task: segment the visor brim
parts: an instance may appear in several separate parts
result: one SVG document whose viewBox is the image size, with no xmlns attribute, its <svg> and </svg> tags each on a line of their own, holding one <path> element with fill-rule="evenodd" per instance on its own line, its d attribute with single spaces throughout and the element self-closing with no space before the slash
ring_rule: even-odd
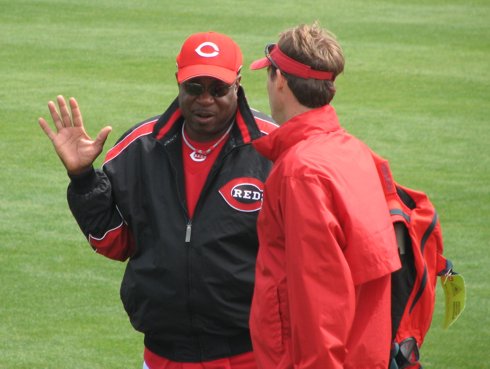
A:
<svg viewBox="0 0 490 369">
<path fill-rule="evenodd" d="M 252 70 L 256 70 L 265 68 L 271 65 L 271 63 L 266 56 L 263 58 L 259 59 L 251 63 L 250 68 Z"/>
</svg>

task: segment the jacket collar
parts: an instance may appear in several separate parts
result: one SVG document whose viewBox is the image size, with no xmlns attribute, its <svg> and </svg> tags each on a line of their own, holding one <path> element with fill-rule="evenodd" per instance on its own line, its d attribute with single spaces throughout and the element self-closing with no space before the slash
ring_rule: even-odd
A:
<svg viewBox="0 0 490 369">
<path fill-rule="evenodd" d="M 325 106 L 307 111 L 292 118 L 268 135 L 257 140 L 253 143 L 256 149 L 270 160 L 274 161 L 285 151 L 299 142 L 313 135 L 332 132 L 341 129 L 335 110 L 330 104 Z"/>
<path fill-rule="evenodd" d="M 236 145 L 247 144 L 256 139 L 262 136 L 262 135 L 248 104 L 243 88 L 240 85 L 238 92 L 237 110 L 235 120 L 235 125 L 230 133 L 230 140 Z M 166 142 L 170 139 L 175 138 L 175 134 L 179 133 L 184 119 L 181 113 L 178 102 L 176 97 L 169 107 L 160 117 L 154 127 L 153 136 L 158 140 Z"/>
</svg>

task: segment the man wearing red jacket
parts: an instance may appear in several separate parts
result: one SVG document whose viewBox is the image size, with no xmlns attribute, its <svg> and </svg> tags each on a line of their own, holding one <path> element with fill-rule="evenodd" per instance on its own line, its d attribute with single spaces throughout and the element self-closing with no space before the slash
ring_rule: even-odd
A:
<svg viewBox="0 0 490 369">
<path fill-rule="evenodd" d="M 260 369 L 387 369 L 389 364 L 391 333 L 391 273 L 400 267 L 395 237 L 384 195 L 369 148 L 342 128 L 339 124 L 334 108 L 329 104 L 335 93 L 334 80 L 344 69 L 344 59 L 342 50 L 332 34 L 315 24 L 298 26 L 282 33 L 277 44 L 266 46 L 266 57 L 251 64 L 251 69 L 268 68 L 267 87 L 272 116 L 281 127 L 255 142 L 256 149 L 275 163 L 265 185 L 263 206 L 258 219 L 259 251 L 256 267 L 256 280 L 250 322 L 255 355 Z"/>
</svg>

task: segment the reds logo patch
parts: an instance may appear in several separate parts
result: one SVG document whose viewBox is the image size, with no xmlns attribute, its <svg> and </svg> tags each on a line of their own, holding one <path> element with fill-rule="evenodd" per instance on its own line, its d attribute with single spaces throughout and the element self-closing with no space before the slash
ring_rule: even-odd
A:
<svg viewBox="0 0 490 369">
<path fill-rule="evenodd" d="M 233 208 L 239 211 L 246 212 L 253 212 L 261 209 L 263 196 L 263 184 L 259 179 L 248 177 L 243 177 L 232 180 L 220 188 L 219 192 L 227 203 Z"/>
<path fill-rule="evenodd" d="M 201 44 L 195 49 L 196 53 L 202 57 L 210 58 L 219 55 L 219 48 L 215 43 L 211 42 L 205 42 Z"/>
</svg>

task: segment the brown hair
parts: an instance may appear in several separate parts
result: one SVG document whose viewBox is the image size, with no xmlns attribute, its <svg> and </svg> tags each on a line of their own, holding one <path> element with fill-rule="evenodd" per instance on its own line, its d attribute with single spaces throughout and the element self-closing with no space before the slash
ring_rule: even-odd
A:
<svg viewBox="0 0 490 369">
<path fill-rule="evenodd" d="M 320 27 L 317 21 L 310 25 L 303 24 L 285 31 L 280 34 L 278 45 L 281 51 L 290 57 L 317 70 L 333 72 L 335 77 L 342 73 L 344 66 L 344 58 L 342 50 L 334 35 L 327 30 Z M 335 94 L 335 86 L 333 81 L 300 78 L 286 73 L 283 73 L 293 94 L 302 105 L 312 108 L 320 107 L 330 103 Z M 270 70 L 272 78 L 275 76 L 275 69 L 273 66 Z"/>
</svg>

